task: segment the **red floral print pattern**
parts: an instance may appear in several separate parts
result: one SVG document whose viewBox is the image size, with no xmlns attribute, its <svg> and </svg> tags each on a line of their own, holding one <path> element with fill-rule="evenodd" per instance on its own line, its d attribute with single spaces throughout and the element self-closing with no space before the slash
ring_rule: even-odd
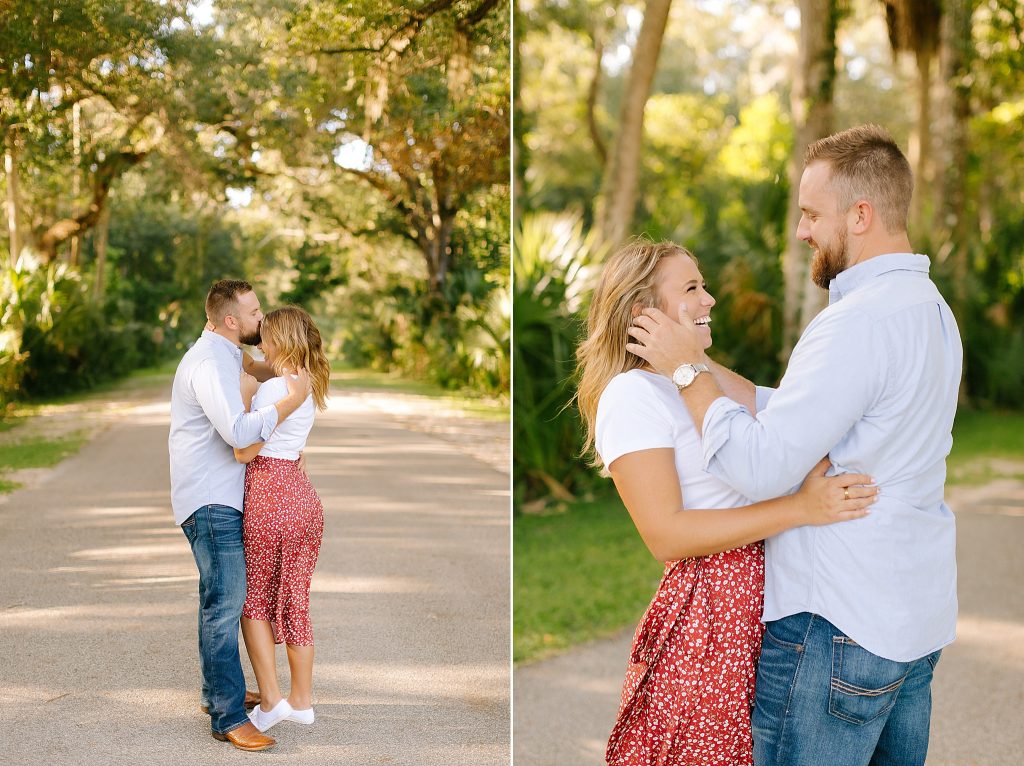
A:
<svg viewBox="0 0 1024 766">
<path fill-rule="evenodd" d="M 272 625 L 275 642 L 299 646 L 313 645 L 313 636 L 309 613 L 309 589 L 323 534 L 323 509 L 317 494 L 296 462 L 258 455 L 246 466 L 243 537 L 247 574 L 247 593 L 242 615 L 248 619 L 269 621 Z"/>
<path fill-rule="evenodd" d="M 634 636 L 618 717 L 607 746 L 606 763 L 618 766 L 709 766 L 713 764 L 748 766 L 752 763 L 751 711 L 754 701 L 755 677 L 763 630 L 761 620 L 764 580 L 763 544 L 759 543 L 713 555 L 667 563 L 663 579 Z"/>
</svg>

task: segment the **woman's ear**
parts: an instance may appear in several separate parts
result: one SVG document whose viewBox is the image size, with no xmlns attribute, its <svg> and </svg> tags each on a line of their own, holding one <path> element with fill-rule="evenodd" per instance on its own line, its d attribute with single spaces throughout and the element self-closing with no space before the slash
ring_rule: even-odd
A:
<svg viewBox="0 0 1024 766">
<path fill-rule="evenodd" d="M 641 303 L 636 303 L 632 305 L 631 314 L 631 318 L 635 318 L 640 315 L 645 307 Z"/>
</svg>

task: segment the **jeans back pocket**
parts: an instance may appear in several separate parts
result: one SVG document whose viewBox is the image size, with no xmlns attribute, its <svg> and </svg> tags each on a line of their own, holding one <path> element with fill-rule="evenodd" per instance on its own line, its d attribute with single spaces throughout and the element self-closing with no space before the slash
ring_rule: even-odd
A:
<svg viewBox="0 0 1024 766">
<path fill-rule="evenodd" d="M 834 636 L 832 648 L 832 671 L 829 704 L 830 714 L 845 721 L 856 724 L 865 724 L 885 713 L 894 705 L 901 687 L 909 672 L 912 663 L 895 662 L 870 653 L 854 641 L 844 636 Z"/>
<path fill-rule="evenodd" d="M 196 526 L 197 523 L 195 513 L 181 525 L 181 529 L 190 545 L 194 543 L 197 537 L 198 533 Z"/>
</svg>

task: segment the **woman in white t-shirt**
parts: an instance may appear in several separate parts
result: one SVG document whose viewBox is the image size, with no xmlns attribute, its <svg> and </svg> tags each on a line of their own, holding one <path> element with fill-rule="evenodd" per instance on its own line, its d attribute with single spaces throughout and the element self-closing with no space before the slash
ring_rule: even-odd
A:
<svg viewBox="0 0 1024 766">
<path fill-rule="evenodd" d="M 635 240 L 608 259 L 593 296 L 588 319 L 588 336 L 578 350 L 581 374 L 576 398 L 586 427 L 586 450 L 595 449 L 598 464 L 609 473 L 644 542 L 655 557 L 666 563 L 663 579 L 636 632 L 627 669 L 618 717 L 606 750 L 608 764 L 752 764 L 750 718 L 762 631 L 763 538 L 796 526 L 825 524 L 862 517 L 878 492 L 867 476 L 849 474 L 826 478 L 827 459 L 818 464 L 794 495 L 754 504 L 703 469 L 700 436 L 674 382 L 647 369 L 644 361 L 626 350 L 632 319 L 646 307 L 656 307 L 675 317 L 682 302 L 706 338 L 705 349 L 711 346 L 710 314 L 715 301 L 706 288 L 692 253 L 676 244 Z M 713 363 L 711 370 L 726 394 L 755 411 L 754 384 Z"/>
<path fill-rule="evenodd" d="M 296 307 L 285 307 L 268 313 L 261 322 L 262 351 L 277 375 L 257 387 L 254 379 L 243 376 L 243 399 L 251 409 L 276 401 L 287 387 L 283 376 L 297 369 L 307 369 L 313 392 L 295 412 L 278 425 L 267 441 L 234 451 L 237 460 L 246 463 L 243 538 L 247 575 L 247 593 L 241 620 L 243 636 L 260 691 L 261 701 L 248 715 L 262 733 L 283 720 L 313 724 L 312 693 L 313 636 L 309 613 L 309 588 L 323 533 L 323 508 L 299 461 L 318 409 L 324 410 L 330 371 L 318 329 L 305 311 Z M 289 698 L 283 699 L 276 676 L 275 643 L 286 643 L 291 679 Z"/>
</svg>

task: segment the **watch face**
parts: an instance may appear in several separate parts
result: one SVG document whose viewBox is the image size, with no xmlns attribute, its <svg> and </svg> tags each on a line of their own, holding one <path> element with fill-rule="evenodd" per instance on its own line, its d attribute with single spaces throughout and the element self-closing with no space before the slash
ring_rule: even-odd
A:
<svg viewBox="0 0 1024 766">
<path fill-rule="evenodd" d="M 672 378 L 674 383 L 680 387 L 685 387 L 691 384 L 695 377 L 696 372 L 693 366 L 689 364 L 684 364 L 677 368 L 673 374 Z"/>
</svg>

